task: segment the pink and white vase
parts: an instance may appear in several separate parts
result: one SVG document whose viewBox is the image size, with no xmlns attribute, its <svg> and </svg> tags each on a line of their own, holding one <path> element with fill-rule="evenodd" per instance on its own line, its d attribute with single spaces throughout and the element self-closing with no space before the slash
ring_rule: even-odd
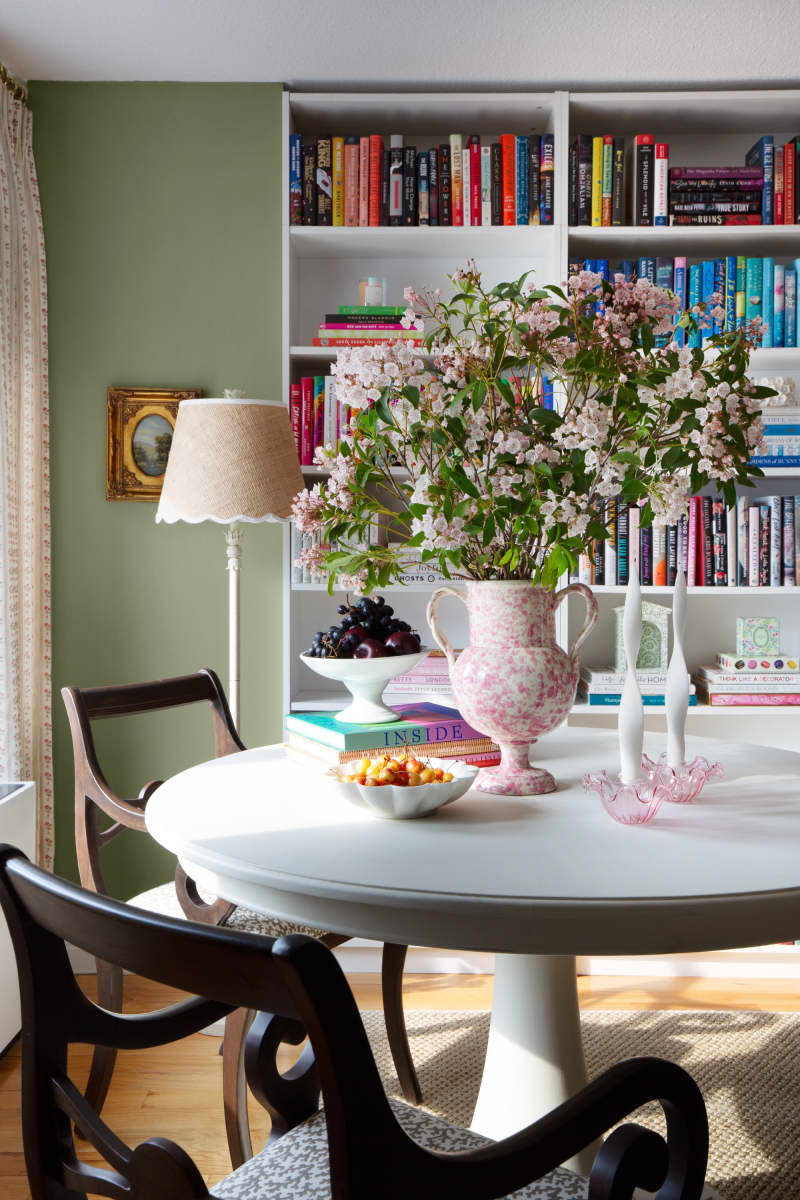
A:
<svg viewBox="0 0 800 1200">
<path fill-rule="evenodd" d="M 501 745 L 501 763 L 497 768 L 481 770 L 476 786 L 481 790 L 507 795 L 533 795 L 554 791 L 557 783 L 548 771 L 529 765 L 529 744 L 564 722 L 574 702 L 579 673 L 577 651 L 597 620 L 597 603 L 588 586 L 573 583 L 557 592 L 521 580 L 509 581 L 469 581 L 461 591 L 446 586 L 435 591 L 427 607 L 427 618 L 435 639 L 448 658 L 452 686 L 461 713 L 469 723 Z M 452 644 L 437 624 L 437 607 L 444 596 L 455 596 L 466 605 L 469 616 L 469 644 L 456 659 Z M 556 642 L 555 613 L 570 591 L 583 595 L 587 610 L 585 623 L 567 654 Z"/>
</svg>

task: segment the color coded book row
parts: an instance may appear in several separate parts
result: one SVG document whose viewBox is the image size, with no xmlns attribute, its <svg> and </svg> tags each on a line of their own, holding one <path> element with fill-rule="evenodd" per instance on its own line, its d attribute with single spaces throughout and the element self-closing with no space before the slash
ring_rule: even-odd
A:
<svg viewBox="0 0 800 1200">
<path fill-rule="evenodd" d="M 289 410 L 291 425 L 300 464 L 308 467 L 314 464 L 316 448 L 328 445 L 337 447 L 343 428 L 346 428 L 348 418 L 336 401 L 335 381 L 333 376 L 303 376 L 299 381 L 290 385 Z"/>
<path fill-rule="evenodd" d="M 754 144 L 746 155 L 747 166 L 760 168 L 763 172 L 762 223 L 766 225 L 777 224 L 797 224 L 800 216 L 800 136 L 793 137 L 784 142 L 779 135 L 777 139 L 771 135 L 764 135 Z"/>
<path fill-rule="evenodd" d="M 343 226 L 470 226 L 552 224 L 554 217 L 554 135 L 504 135 L 482 142 L 480 135 L 450 134 L 447 141 L 425 150 L 405 143 L 403 134 L 335 137 L 305 140 L 298 134 L 291 134 L 289 150 L 289 219 L 291 224 Z"/>
</svg>

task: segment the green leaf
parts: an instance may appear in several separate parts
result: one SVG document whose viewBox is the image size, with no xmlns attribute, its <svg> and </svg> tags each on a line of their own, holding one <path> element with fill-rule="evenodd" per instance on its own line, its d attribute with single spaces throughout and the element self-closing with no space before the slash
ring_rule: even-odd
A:
<svg viewBox="0 0 800 1200">
<path fill-rule="evenodd" d="M 640 333 L 641 344 L 645 354 L 649 354 L 652 350 L 654 345 L 654 336 L 652 326 L 646 323 L 641 326 Z"/>
</svg>

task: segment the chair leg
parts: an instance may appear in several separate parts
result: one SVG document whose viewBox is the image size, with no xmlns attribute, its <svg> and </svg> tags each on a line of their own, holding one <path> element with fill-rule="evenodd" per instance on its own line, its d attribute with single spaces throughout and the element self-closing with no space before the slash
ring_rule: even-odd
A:
<svg viewBox="0 0 800 1200">
<path fill-rule="evenodd" d="M 385 1022 L 390 1049 L 404 1098 L 410 1103 L 419 1104 L 422 1100 L 422 1093 L 411 1055 L 404 1016 L 402 987 L 404 966 L 408 947 L 385 942 L 382 954 L 382 989 Z"/>
<path fill-rule="evenodd" d="M 222 1048 L 223 1070 L 223 1097 L 225 1121 L 231 1162 L 234 1170 L 251 1158 L 253 1154 L 248 1117 L 247 1092 L 243 1061 L 244 1047 L 248 1031 L 256 1015 L 254 1010 L 238 1009 L 226 1018 Z"/>
<path fill-rule="evenodd" d="M 99 1114 L 102 1109 L 109 1089 L 117 1056 L 116 1048 L 97 1046 L 94 1051 L 89 1076 L 84 1095 L 88 1104 Z M 122 1012 L 123 974 L 119 967 L 97 960 L 96 964 L 97 982 L 97 1001 L 99 1006 L 113 1012 Z"/>
</svg>

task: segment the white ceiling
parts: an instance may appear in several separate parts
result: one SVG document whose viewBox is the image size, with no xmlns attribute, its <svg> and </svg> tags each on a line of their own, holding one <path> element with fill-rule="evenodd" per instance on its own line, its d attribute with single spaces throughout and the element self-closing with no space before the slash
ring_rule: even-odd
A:
<svg viewBox="0 0 800 1200">
<path fill-rule="evenodd" d="M 791 85 L 800 81 L 800 5 L 794 0 L 554 0 L 168 0 L 6 0 L 0 11 L 0 59 L 21 79 L 80 80 L 278 81 L 305 88 L 484 86 L 493 88 L 570 86 L 577 89 L 624 82 L 628 87 L 765 83 Z"/>
</svg>

